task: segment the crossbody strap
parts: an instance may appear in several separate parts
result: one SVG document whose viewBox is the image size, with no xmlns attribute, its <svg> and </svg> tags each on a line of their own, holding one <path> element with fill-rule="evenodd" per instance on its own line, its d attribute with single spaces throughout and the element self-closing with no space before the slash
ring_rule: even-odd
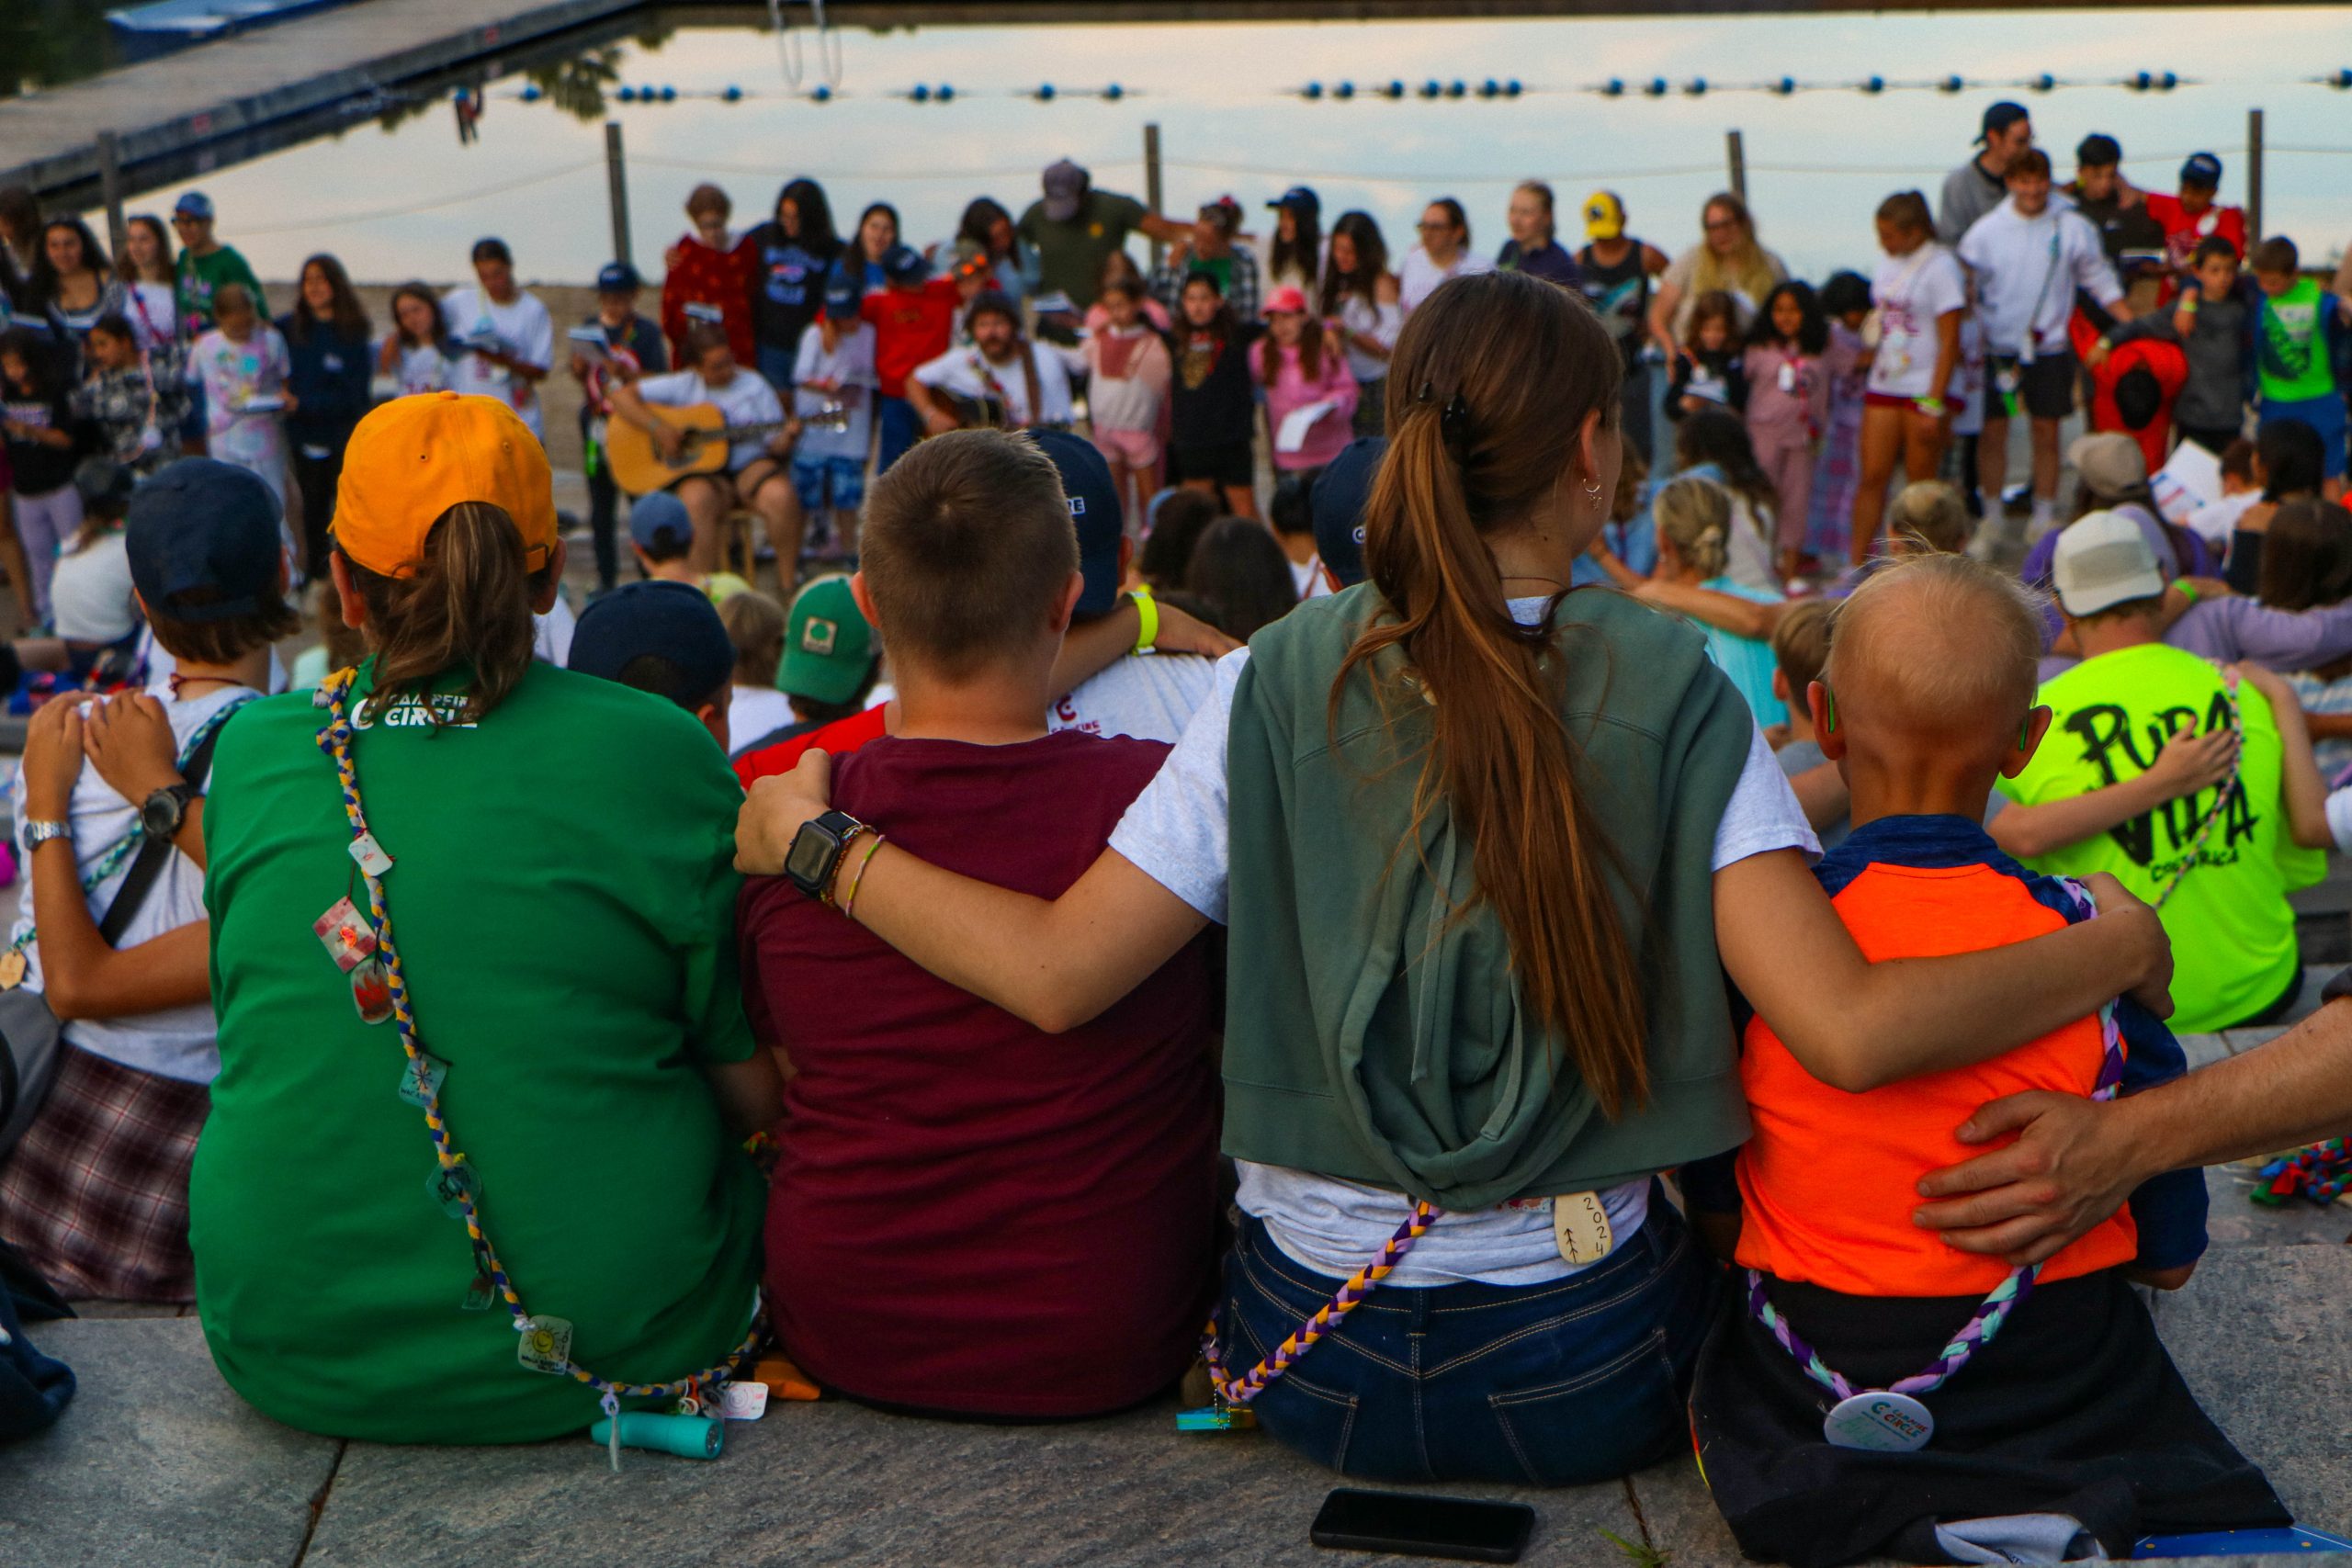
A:
<svg viewBox="0 0 2352 1568">
<path fill-rule="evenodd" d="M 135 855 L 121 885 L 98 925 L 100 939 L 112 948 L 136 915 L 175 847 L 171 840 L 149 838 Z M 204 738 L 182 769 L 183 777 L 194 792 L 200 795 L 209 773 L 209 763 L 222 727 L 217 724 Z"/>
</svg>

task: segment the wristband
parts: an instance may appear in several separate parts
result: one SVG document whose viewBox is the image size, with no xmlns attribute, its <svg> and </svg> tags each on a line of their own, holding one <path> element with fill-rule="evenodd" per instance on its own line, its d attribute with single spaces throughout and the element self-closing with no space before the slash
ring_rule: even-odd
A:
<svg viewBox="0 0 2352 1568">
<path fill-rule="evenodd" d="M 2199 298 L 2192 296 L 2183 296 L 2178 301 L 2177 307 L 2177 310 L 2194 314 L 2199 309 Z"/>
<path fill-rule="evenodd" d="M 1913 400 L 1916 411 L 1930 417 L 1941 417 L 1946 412 L 1945 400 L 1940 397 L 1924 397 Z"/>
<path fill-rule="evenodd" d="M 1155 649 L 1159 626 L 1159 613 L 1149 585 L 1144 584 L 1133 590 L 1130 596 L 1137 610 L 1139 617 L 1139 628 L 1137 640 L 1132 651 L 1137 655 L 1151 654 Z"/>
<path fill-rule="evenodd" d="M 2184 579 L 2176 581 L 2172 585 L 2189 604 L 2194 604 L 2200 597 L 2199 591 L 2190 582 Z"/>
<path fill-rule="evenodd" d="M 886 836 L 876 832 L 873 842 L 856 867 L 840 907 L 844 917 L 854 919 L 854 905 L 868 864 L 887 840 Z"/>
</svg>

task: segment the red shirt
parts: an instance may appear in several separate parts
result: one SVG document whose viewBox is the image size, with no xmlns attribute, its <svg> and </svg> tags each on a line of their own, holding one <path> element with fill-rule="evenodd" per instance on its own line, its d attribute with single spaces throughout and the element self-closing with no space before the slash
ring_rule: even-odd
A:
<svg viewBox="0 0 2352 1568">
<path fill-rule="evenodd" d="M 2148 213 L 2164 229 L 2168 270 L 2160 291 L 2160 301 L 2167 302 L 2179 292 L 2179 276 L 2192 268 L 2191 257 L 2198 244 L 2208 236 L 2217 236 L 2230 242 L 2242 264 L 2246 256 L 2247 238 L 2245 209 L 2212 203 L 2195 215 L 2188 214 L 2177 196 L 2149 194 L 2144 198 Z"/>
<path fill-rule="evenodd" d="M 996 1416 L 1082 1416 L 1128 1407 L 1174 1382 L 1193 1359 L 1216 1282 L 1217 1100 L 1201 944 L 1193 944 L 1090 1024 L 1052 1037 L 923 971 L 849 919 L 802 897 L 783 878 L 753 878 L 739 908 L 746 1008 L 757 1037 L 784 1049 L 791 1064 L 765 1232 L 767 1289 L 783 1349 L 820 1383 L 876 1402 Z M 840 765 L 834 803 L 935 864 L 1044 898 L 1057 897 L 1098 859 L 1116 822 L 1167 754 L 1163 744 L 1065 733 L 996 748 L 934 739 L 878 739 Z"/>
<path fill-rule="evenodd" d="M 2130 434 L 2141 446 L 2149 474 L 2154 474 L 2166 461 L 2175 404 L 2189 376 L 2186 354 L 2175 342 L 2144 337 L 2117 344 L 2097 368 L 2088 371 L 2094 395 L 2086 415 L 2090 430 Z M 2136 431 L 2126 423 L 2115 398 L 2116 385 L 2127 372 L 2143 366 L 2155 379 L 2160 400 L 2154 416 Z M 2069 323 L 2076 355 L 2086 367 L 2099 334 L 2079 310 Z"/>
<path fill-rule="evenodd" d="M 848 754 L 886 735 L 886 704 L 877 704 L 868 709 L 735 759 L 731 765 L 746 790 L 759 777 L 793 771 L 807 750 L 820 749 L 838 758 Z"/>
<path fill-rule="evenodd" d="M 915 290 L 895 287 L 865 297 L 861 308 L 864 318 L 876 328 L 876 364 L 880 394 L 887 397 L 904 397 L 906 378 L 920 366 L 945 353 L 952 344 L 954 324 L 959 302 L 952 278 L 933 278 Z"/>
<path fill-rule="evenodd" d="M 688 303 L 718 306 L 733 357 L 747 370 L 756 370 L 756 348 L 752 319 L 751 292 L 758 264 L 757 249 L 743 240 L 730 252 L 717 251 L 703 242 L 697 233 L 688 232 L 678 242 L 679 262 L 664 277 L 661 301 L 661 325 L 671 349 L 673 364 L 682 368 L 695 368 L 684 351 L 684 340 L 692 323 L 684 312 Z"/>
</svg>

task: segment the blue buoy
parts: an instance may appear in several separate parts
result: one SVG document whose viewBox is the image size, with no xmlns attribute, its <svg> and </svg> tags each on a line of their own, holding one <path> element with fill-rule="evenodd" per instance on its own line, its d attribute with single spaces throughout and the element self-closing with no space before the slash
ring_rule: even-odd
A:
<svg viewBox="0 0 2352 1568">
<path fill-rule="evenodd" d="M 1946 76 L 1939 85 L 1939 90 L 1949 94 L 1958 94 L 1965 88 L 1966 85 L 1964 78 L 1957 74 Z"/>
<path fill-rule="evenodd" d="M 1653 97 L 1662 97 L 1669 91 L 1669 85 L 1664 77 L 1657 77 L 1650 80 L 1644 87 L 1645 94 Z"/>
<path fill-rule="evenodd" d="M 2054 90 L 2058 81 L 2053 75 L 2044 73 L 2030 80 L 2028 85 L 2036 92 L 2046 93 Z"/>
<path fill-rule="evenodd" d="M 1392 100 L 1400 100 L 1406 94 L 1406 86 L 1400 80 L 1392 80 L 1378 90 L 1383 96 Z"/>
<path fill-rule="evenodd" d="M 2176 88 L 2179 83 L 2177 74 L 2170 71 L 2162 73 L 2158 80 L 2158 85 L 2160 90 L 2168 92 Z"/>
<path fill-rule="evenodd" d="M 618 101 L 625 103 L 631 103 L 635 101 L 637 95 L 636 89 L 629 85 L 624 85 L 618 88 L 616 96 Z"/>
<path fill-rule="evenodd" d="M 661 88 L 662 102 L 673 102 L 678 95 L 674 86 L 666 85 Z"/>
<path fill-rule="evenodd" d="M 1476 89 L 1477 96 L 1483 99 L 1492 99 L 1499 96 L 1501 90 L 1500 84 L 1493 78 L 1483 79 Z"/>
<path fill-rule="evenodd" d="M 1114 82 L 1106 85 L 1102 95 L 1106 101 L 1120 101 L 1125 96 L 1124 88 L 1118 84 Z"/>
<path fill-rule="evenodd" d="M 2141 71 L 2124 80 L 2122 85 L 2132 90 L 2143 92 L 2149 90 L 2154 81 L 2150 72 Z"/>
<path fill-rule="evenodd" d="M 1708 83 L 1704 77 L 1694 77 L 1686 84 L 1684 89 L 1686 95 L 1692 96 L 1702 96 L 1708 91 Z"/>
<path fill-rule="evenodd" d="M 544 96 L 541 88 L 535 84 L 526 85 L 521 94 L 521 100 L 527 103 L 537 103 Z"/>
<path fill-rule="evenodd" d="M 744 92 L 740 85 L 729 85 L 723 89 L 721 96 L 724 101 L 731 103 L 741 101 Z"/>
<path fill-rule="evenodd" d="M 1302 96 L 1310 101 L 1321 99 L 1323 93 L 1321 83 L 1309 81 L 1302 90 Z"/>
<path fill-rule="evenodd" d="M 1351 81 L 1341 81 L 1333 87 L 1333 96 L 1337 100 L 1345 101 L 1353 98 L 1355 88 Z"/>
<path fill-rule="evenodd" d="M 1056 96 L 1056 89 L 1049 82 L 1039 85 L 1035 90 L 1035 96 L 1041 101 L 1052 101 Z"/>
<path fill-rule="evenodd" d="M 1884 92 L 1886 83 L 1883 76 L 1873 75 L 1867 78 L 1859 85 L 1861 91 L 1867 94 L 1876 95 Z"/>
<path fill-rule="evenodd" d="M 1433 79 L 1423 83 L 1419 90 L 1421 97 L 1426 100 L 1433 100 L 1440 96 L 1443 89 L 1442 84 Z"/>
<path fill-rule="evenodd" d="M 1616 97 L 1623 96 L 1626 90 L 1626 85 L 1623 79 L 1612 77 L 1602 84 L 1600 90 L 1602 96 Z"/>
<path fill-rule="evenodd" d="M 1446 89 L 1446 96 L 1452 98 L 1460 99 L 1466 96 L 1467 89 L 1466 84 L 1458 79 L 1448 84 Z"/>
<path fill-rule="evenodd" d="M 1776 82 L 1770 85 L 1770 90 L 1782 96 L 1793 96 L 1798 85 L 1793 77 L 1784 75 Z"/>
<path fill-rule="evenodd" d="M 936 88 L 935 96 L 938 102 L 944 103 L 951 102 L 955 96 L 955 90 L 950 85 L 942 84 Z"/>
<path fill-rule="evenodd" d="M 920 103 L 927 102 L 931 96 L 931 90 L 927 85 L 917 84 L 910 91 L 909 96 L 913 102 Z"/>
<path fill-rule="evenodd" d="M 2352 89 L 2352 68 L 2344 68 L 2338 70 L 2328 81 L 2331 85 L 2340 90 Z"/>
<path fill-rule="evenodd" d="M 1516 79 L 1510 79 L 1504 85 L 1504 93 L 1506 97 L 1515 98 L 1521 96 L 1523 90 L 1521 83 Z"/>
<path fill-rule="evenodd" d="M 831 87 L 823 84 L 820 84 L 811 90 L 810 96 L 814 101 L 820 104 L 829 102 L 834 95 Z"/>
</svg>

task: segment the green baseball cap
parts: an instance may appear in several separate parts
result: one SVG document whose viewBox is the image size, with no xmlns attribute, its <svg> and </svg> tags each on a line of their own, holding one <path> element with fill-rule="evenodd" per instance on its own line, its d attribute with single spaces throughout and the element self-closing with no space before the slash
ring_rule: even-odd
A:
<svg viewBox="0 0 2352 1568">
<path fill-rule="evenodd" d="M 820 702 L 837 704 L 852 701 L 870 676 L 875 655 L 873 634 L 853 595 L 848 576 L 831 575 L 809 581 L 795 597 L 790 607 L 784 657 L 776 682 L 780 690 Z"/>
</svg>

